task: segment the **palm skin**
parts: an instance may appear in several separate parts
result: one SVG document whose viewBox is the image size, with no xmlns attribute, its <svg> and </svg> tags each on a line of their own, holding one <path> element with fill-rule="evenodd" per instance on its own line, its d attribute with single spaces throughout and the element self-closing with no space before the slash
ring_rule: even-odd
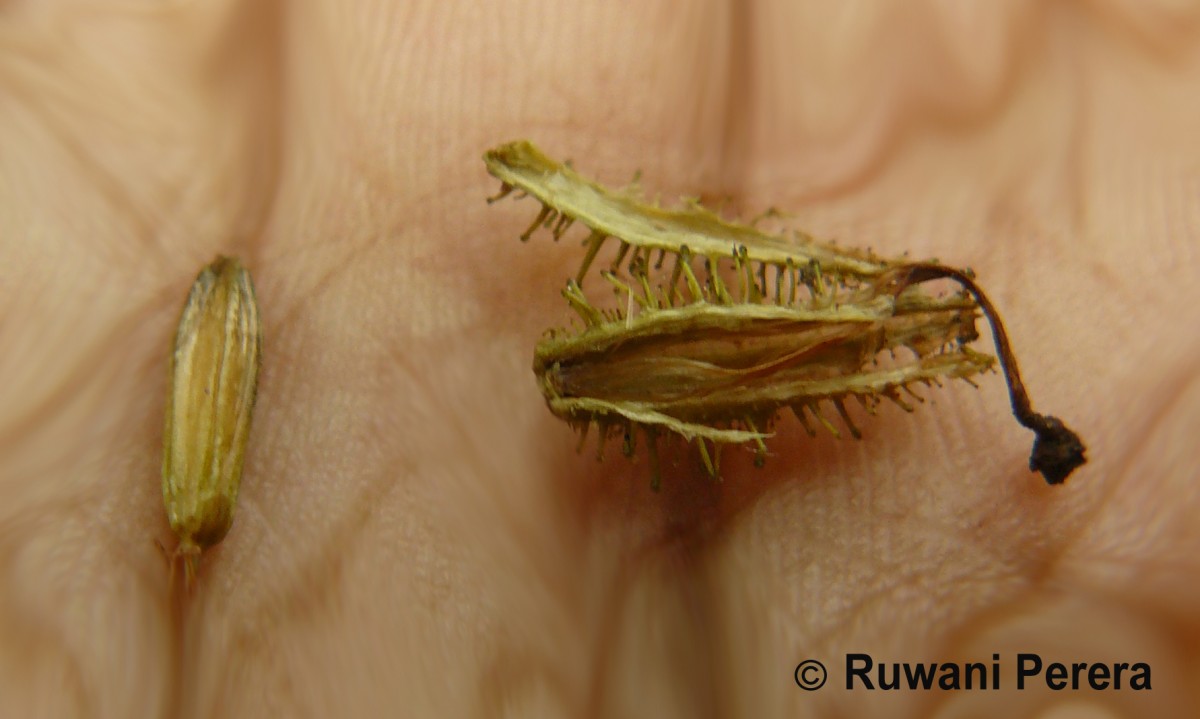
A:
<svg viewBox="0 0 1200 719">
<path fill-rule="evenodd" d="M 1197 162 L 1195 14 L 1109 4 L 999 5 L 956 16 L 933 4 L 851 12 L 829 3 L 595 3 L 294 5 L 227 2 L 87 10 L 34 6 L 4 16 L 0 156 L 0 356 L 0 716 L 863 716 L 1016 716 L 1054 709 L 1188 717 L 1196 712 L 1198 529 L 1192 429 L 1198 422 Z M 1061 416 L 1089 442 L 1089 462 L 1060 487 L 1048 487 L 1025 466 L 1031 435 L 1012 421 L 1000 377 L 938 390 L 911 417 L 891 408 L 859 421 L 864 441 L 809 440 L 794 423 L 781 423 L 764 469 L 747 453 L 726 456 L 723 483 L 710 483 L 686 447 L 665 450 L 663 491 L 651 493 L 645 463 L 628 463 L 613 446 L 601 464 L 543 407 L 528 366 L 534 341 L 570 316 L 557 291 L 581 258 L 574 243 L 516 242 L 535 206 L 483 203 L 496 190 L 478 158 L 488 146 L 525 136 L 615 186 L 638 168 L 650 194 L 702 196 L 748 217 L 773 204 L 817 236 L 974 269 L 1005 317 L 1037 410 Z M 237 254 L 254 273 L 265 324 L 264 365 L 237 518 L 225 542 L 204 556 L 195 593 L 173 608 L 158 540 L 171 547 L 158 480 L 167 348 L 183 297 L 198 268 L 218 253 Z M 846 653 L 868 652 L 881 661 L 982 661 L 1034 651 L 1053 661 L 1150 662 L 1154 692 L 943 692 L 847 692 L 839 683 Z M 830 685 L 806 694 L 791 679 L 795 664 L 811 656 L 831 666 Z"/>
</svg>

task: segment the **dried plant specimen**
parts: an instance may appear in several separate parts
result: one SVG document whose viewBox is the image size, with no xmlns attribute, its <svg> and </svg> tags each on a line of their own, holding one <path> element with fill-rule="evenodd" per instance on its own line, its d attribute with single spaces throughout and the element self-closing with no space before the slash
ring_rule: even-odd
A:
<svg viewBox="0 0 1200 719">
<path fill-rule="evenodd" d="M 257 302 L 250 274 L 236 259 L 220 257 L 200 272 L 184 305 L 171 354 L 164 437 L 162 488 L 168 520 L 179 541 L 174 557 L 183 559 L 186 582 L 192 584 L 201 552 L 220 542 L 231 527 L 241 478 L 245 451 L 256 397 L 257 377 L 261 362 L 262 333 Z"/>
<path fill-rule="evenodd" d="M 696 443 L 707 471 L 716 478 L 722 444 L 751 443 L 760 464 L 766 454 L 765 438 L 780 410 L 789 409 L 811 435 L 817 425 L 841 436 L 825 412 L 834 410 L 853 437 L 862 437 L 845 404 L 852 399 L 872 413 L 883 398 L 911 412 L 916 385 L 939 385 L 942 378 L 966 379 L 992 368 L 997 359 L 970 348 L 978 337 L 974 324 L 980 311 L 990 323 L 1017 420 L 1036 434 L 1029 466 L 1055 485 L 1086 461 L 1083 442 L 1057 418 L 1033 412 L 999 314 L 968 272 L 937 264 L 882 259 L 870 253 L 820 242 L 800 232 L 784 237 L 725 220 L 695 203 L 678 210 L 644 203 L 634 188 L 614 192 L 580 176 L 569 166 L 550 159 L 526 141 L 496 147 L 485 155 L 486 168 L 503 183 L 495 201 L 517 190 L 538 200 L 542 208 L 521 239 L 544 227 L 558 239 L 577 222 L 587 227 L 582 264 L 562 293 L 584 323 L 581 331 L 552 330 L 535 348 L 534 372 L 551 411 L 586 434 L 593 423 L 598 427 L 601 445 L 610 433 L 624 434 L 626 453 L 632 454 L 637 433 L 645 435 L 655 487 L 659 481 L 656 442 L 663 433 L 673 433 Z M 597 275 L 613 286 L 623 301 L 613 308 L 597 308 L 581 290 L 604 244 L 616 245 L 615 259 Z M 949 297 L 932 296 L 919 285 L 940 278 L 958 283 L 963 292 Z"/>
</svg>

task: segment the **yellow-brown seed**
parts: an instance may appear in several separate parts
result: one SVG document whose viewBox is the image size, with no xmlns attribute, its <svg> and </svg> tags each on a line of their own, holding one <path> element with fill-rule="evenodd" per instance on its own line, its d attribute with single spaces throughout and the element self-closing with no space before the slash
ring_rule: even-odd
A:
<svg viewBox="0 0 1200 719">
<path fill-rule="evenodd" d="M 257 378 L 261 362 L 262 333 L 257 301 L 249 272 L 235 258 L 219 257 L 199 273 L 183 308 L 171 353 L 166 411 L 162 476 L 164 501 L 168 522 L 180 541 L 174 555 L 182 559 L 188 583 L 194 577 L 201 552 L 223 540 L 232 523 L 256 394 Z"/>
</svg>

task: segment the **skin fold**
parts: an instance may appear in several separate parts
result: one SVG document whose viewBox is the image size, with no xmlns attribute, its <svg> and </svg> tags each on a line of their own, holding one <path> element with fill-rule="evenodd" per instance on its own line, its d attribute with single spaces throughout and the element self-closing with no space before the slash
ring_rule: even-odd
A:
<svg viewBox="0 0 1200 719">
<path fill-rule="evenodd" d="M 843 4 L 822 2 L 130 3 L 13 3 L 0 10 L 0 671 L 0 716 L 397 716 L 498 717 L 1193 716 L 1200 712 L 1200 533 L 1194 428 L 1200 425 L 1200 270 L 1199 11 L 1186 4 L 1124 2 Z M 529 367 L 536 340 L 574 315 L 559 293 L 582 259 L 575 239 L 517 241 L 537 206 L 483 202 L 497 188 L 479 158 L 488 147 L 523 136 L 613 187 L 637 171 L 649 197 L 696 197 L 746 219 L 777 206 L 795 226 L 839 243 L 972 268 L 1001 312 L 1036 408 L 1067 420 L 1088 444 L 1088 463 L 1057 488 L 1027 470 L 1030 434 L 1013 422 L 999 374 L 929 392 L 913 414 L 883 405 L 875 418 L 851 408 L 864 440 L 809 438 L 794 419 L 780 422 L 761 470 L 748 450 L 726 452 L 716 485 L 686 445 L 660 447 L 663 491 L 651 493 L 646 462 L 629 463 L 612 440 L 603 463 L 547 410 Z M 263 364 L 235 522 L 223 543 L 204 553 L 192 595 L 173 597 L 161 544 L 173 550 L 158 483 L 168 354 L 181 303 L 198 270 L 219 254 L 237 256 L 253 273 L 265 330 Z M 988 661 L 999 652 L 1008 678 L 1001 692 L 845 691 L 840 667 L 847 652 L 869 652 L 878 661 Z M 1015 653 L 1039 652 L 1046 661 L 1150 662 L 1154 692 L 1014 690 Z M 829 685 L 806 693 L 792 681 L 796 664 L 812 657 L 830 666 Z"/>
</svg>

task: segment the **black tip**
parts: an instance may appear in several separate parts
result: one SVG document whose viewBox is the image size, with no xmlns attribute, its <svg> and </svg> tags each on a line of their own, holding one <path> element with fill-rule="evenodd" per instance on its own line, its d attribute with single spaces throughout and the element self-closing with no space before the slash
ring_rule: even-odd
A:
<svg viewBox="0 0 1200 719">
<path fill-rule="evenodd" d="M 1038 415 L 1037 426 L 1033 427 L 1036 437 L 1030 459 L 1030 469 L 1041 473 L 1049 485 L 1061 484 L 1078 467 L 1086 462 L 1085 452 L 1086 448 L 1078 436 L 1055 417 Z"/>
</svg>

